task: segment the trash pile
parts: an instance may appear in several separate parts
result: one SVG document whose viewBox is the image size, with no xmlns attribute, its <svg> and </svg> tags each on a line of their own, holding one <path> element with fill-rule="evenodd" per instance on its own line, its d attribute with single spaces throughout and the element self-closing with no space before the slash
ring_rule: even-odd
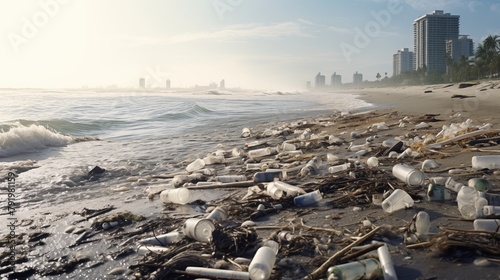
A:
<svg viewBox="0 0 500 280">
<path fill-rule="evenodd" d="M 128 246 L 136 244 L 134 252 L 141 256 L 137 263 L 115 274 L 125 273 L 133 279 L 397 279 L 397 269 L 393 264 L 390 247 L 401 244 L 408 250 L 426 250 L 430 253 L 451 254 L 458 250 L 469 250 L 481 267 L 500 261 L 500 194 L 496 194 L 500 163 L 499 151 L 486 148 L 499 144 L 500 130 L 492 129 L 490 124 L 475 125 L 472 120 L 443 125 L 441 130 L 431 124 L 445 121 L 436 119 L 437 114 L 402 118 L 395 113 L 382 114 L 373 112 L 359 115 L 345 114 L 281 124 L 262 130 L 243 128 L 241 136 L 246 143 L 238 147 L 223 147 L 200 158 L 184 163 L 184 170 L 158 176 L 165 183 L 145 189 L 148 197 L 161 203 L 173 214 L 177 205 L 196 204 L 201 211 L 190 217 L 168 214 L 141 222 L 142 218 L 125 213 L 97 220 L 93 225 L 96 230 L 115 231 L 111 237 Z M 436 231 L 431 230 L 434 213 L 425 211 L 424 205 L 443 204 L 457 209 L 461 216 L 454 219 L 474 222 L 470 228 L 453 228 L 435 225 Z M 365 209 L 378 209 L 380 219 L 418 208 L 411 221 L 400 220 L 404 227 L 380 223 L 373 217 L 362 218 Z M 192 201 L 193 191 L 229 190 L 231 194 L 212 201 Z M 470 161 L 448 168 L 440 162 L 461 153 L 471 156 Z M 343 219 L 344 212 L 352 210 L 358 220 L 341 227 L 332 227 L 328 221 Z M 130 227 L 132 220 L 135 230 L 115 230 L 122 227 Z M 461 116 L 451 116 L 455 120 Z"/>
</svg>

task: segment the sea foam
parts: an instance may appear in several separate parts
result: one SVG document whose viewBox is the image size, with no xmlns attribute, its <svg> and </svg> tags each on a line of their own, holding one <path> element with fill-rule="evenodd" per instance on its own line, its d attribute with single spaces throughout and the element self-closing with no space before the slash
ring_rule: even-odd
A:
<svg viewBox="0 0 500 280">
<path fill-rule="evenodd" d="M 20 154 L 35 152 L 51 147 L 61 147 L 76 141 L 73 137 L 64 135 L 40 125 L 33 124 L 28 126 L 24 126 L 17 122 L 16 124 L 12 125 L 8 131 L 2 131 L 0 134 L 0 157 L 7 157 Z"/>
</svg>

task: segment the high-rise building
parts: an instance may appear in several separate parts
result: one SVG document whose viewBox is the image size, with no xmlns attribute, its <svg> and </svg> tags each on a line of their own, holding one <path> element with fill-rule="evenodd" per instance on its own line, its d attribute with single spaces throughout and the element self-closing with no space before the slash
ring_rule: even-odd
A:
<svg viewBox="0 0 500 280">
<path fill-rule="evenodd" d="M 311 81 L 307 81 L 306 84 L 306 88 L 309 89 L 311 88 Z"/>
<path fill-rule="evenodd" d="M 139 80 L 139 84 L 140 88 L 145 88 L 146 87 L 145 82 L 145 78 L 140 78 Z"/>
<path fill-rule="evenodd" d="M 468 38 L 468 35 L 460 35 L 457 40 L 447 40 L 446 43 L 446 51 L 449 57 L 453 59 L 454 61 L 458 61 L 462 56 L 466 58 L 470 58 L 469 57 L 474 55 L 474 51 L 473 40 L 474 39 Z"/>
<path fill-rule="evenodd" d="M 316 88 L 320 88 L 325 86 L 325 76 L 320 73 L 318 73 L 315 78 L 315 86 Z"/>
<path fill-rule="evenodd" d="M 450 40 L 454 42 L 458 41 L 459 31 L 459 15 L 452 15 L 449 13 L 445 13 L 441 10 L 436 10 L 431 14 L 427 14 L 416 19 L 413 24 L 414 30 L 414 48 L 416 68 L 417 69 L 425 67 L 429 73 L 446 73 L 446 60 L 447 56 L 446 51 L 446 42 Z"/>
<path fill-rule="evenodd" d="M 220 88 L 221 89 L 225 89 L 225 80 L 224 79 L 220 81 L 219 89 Z"/>
<path fill-rule="evenodd" d="M 169 89 L 171 88 L 171 82 L 168 78 L 166 81 L 166 88 Z"/>
<path fill-rule="evenodd" d="M 335 71 L 333 75 L 332 73 L 331 80 L 331 85 L 332 87 L 336 87 L 342 85 L 341 79 L 341 75 L 336 74 L 336 73 Z"/>
<path fill-rule="evenodd" d="M 397 76 L 405 72 L 413 71 L 415 66 L 415 62 L 414 53 L 407 48 L 403 48 L 393 55 L 393 76 Z"/>
<path fill-rule="evenodd" d="M 360 72 L 359 74 L 356 70 L 356 73 L 353 74 L 353 84 L 359 84 L 363 82 L 363 76 Z"/>
</svg>

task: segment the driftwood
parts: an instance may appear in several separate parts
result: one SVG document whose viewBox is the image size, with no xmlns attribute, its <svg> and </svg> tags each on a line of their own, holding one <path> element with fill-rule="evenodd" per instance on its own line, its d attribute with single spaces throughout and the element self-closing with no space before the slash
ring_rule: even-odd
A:
<svg viewBox="0 0 500 280">
<path fill-rule="evenodd" d="M 371 231 L 352 243 L 332 256 L 318 268 L 314 271 L 303 278 L 303 280 L 312 280 L 317 279 L 324 275 L 327 270 L 330 266 L 336 265 L 341 258 L 350 250 L 354 247 L 359 245 L 367 240 L 372 237 L 375 233 L 381 229 L 381 227 L 377 227 Z"/>
</svg>

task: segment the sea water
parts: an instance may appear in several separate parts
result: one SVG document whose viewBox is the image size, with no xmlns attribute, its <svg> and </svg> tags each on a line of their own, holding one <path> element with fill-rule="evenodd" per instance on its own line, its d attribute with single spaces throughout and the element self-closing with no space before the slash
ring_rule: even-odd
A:
<svg viewBox="0 0 500 280">
<path fill-rule="evenodd" d="M 120 210 L 132 209 L 134 213 L 152 217 L 159 216 L 163 209 L 159 200 L 149 201 L 145 192 L 146 188 L 165 183 L 154 176 L 186 170 L 185 165 L 219 148 L 230 149 L 243 146 L 246 140 L 240 137 L 243 128 L 248 127 L 263 129 L 277 122 L 285 122 L 338 112 L 368 109 L 370 105 L 349 94 L 298 92 L 275 92 L 232 90 L 222 91 L 206 90 L 157 91 L 84 89 L 78 90 L 4 89 L 0 91 L 0 184 L 7 186 L 6 178 L 9 171 L 16 172 L 16 214 L 17 220 L 43 218 L 54 223 L 45 230 L 55 235 L 61 234 L 58 241 L 42 247 L 40 254 L 45 253 L 49 257 L 64 253 L 73 254 L 67 247 L 75 241 L 63 233 L 65 225 L 57 225 L 56 221 L 64 215 L 86 208 L 101 208 L 105 205 L 114 205 Z M 97 165 L 107 171 L 97 178 L 88 176 L 88 172 Z M 212 192 L 197 195 L 205 200 L 218 198 L 220 193 Z M 100 274 L 88 271 L 86 276 L 90 279 Z M 1 227 L 0 234 L 7 234 L 7 227 Z M 6 205 L 1 205 L 2 214 L 6 212 Z M 1 214 L 2 224 L 6 218 Z"/>
</svg>

